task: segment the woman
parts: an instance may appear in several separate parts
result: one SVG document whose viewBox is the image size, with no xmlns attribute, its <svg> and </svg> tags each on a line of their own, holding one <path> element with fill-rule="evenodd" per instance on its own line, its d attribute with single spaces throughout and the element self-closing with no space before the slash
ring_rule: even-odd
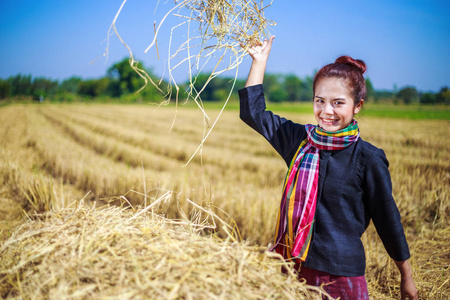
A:
<svg viewBox="0 0 450 300">
<path fill-rule="evenodd" d="M 322 286 L 331 296 L 346 299 L 368 299 L 367 284 L 365 278 L 365 256 L 363 246 L 360 238 L 372 219 L 388 253 L 394 260 L 401 274 L 401 299 L 418 299 L 411 268 L 408 262 L 410 255 L 397 207 L 393 198 L 388 163 L 383 151 L 362 140 L 359 136 L 358 124 L 353 118 L 360 110 L 363 104 L 366 90 L 363 74 L 366 69 L 365 62 L 346 56 L 338 58 L 335 63 L 325 66 L 316 74 L 313 84 L 314 99 L 313 104 L 317 126 L 296 124 L 265 110 L 265 103 L 262 85 L 266 66 L 274 37 L 263 42 L 262 46 L 252 47 L 248 51 L 253 60 L 245 88 L 239 91 L 241 106 L 241 119 L 266 138 L 283 158 L 289 168 L 286 176 L 276 231 L 277 235 L 272 250 L 278 252 L 285 258 L 300 263 L 299 276 L 311 285 Z"/>
</svg>

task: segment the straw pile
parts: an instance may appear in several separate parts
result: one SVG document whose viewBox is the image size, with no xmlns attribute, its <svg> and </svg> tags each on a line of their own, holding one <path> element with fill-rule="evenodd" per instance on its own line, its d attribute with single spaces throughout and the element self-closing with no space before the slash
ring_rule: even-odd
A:
<svg viewBox="0 0 450 300">
<path fill-rule="evenodd" d="M 281 262 L 260 249 L 227 239 L 222 241 L 214 234 L 205 234 L 203 229 L 211 225 L 197 224 L 187 220 L 170 220 L 144 209 L 135 210 L 116 207 L 90 208 L 84 204 L 76 208 L 67 208 L 34 216 L 0 247 L 0 296 L 4 298 L 67 299 L 103 298 L 126 299 L 320 299 L 319 291 L 296 280 L 294 274 L 282 275 L 280 271 Z"/>
</svg>

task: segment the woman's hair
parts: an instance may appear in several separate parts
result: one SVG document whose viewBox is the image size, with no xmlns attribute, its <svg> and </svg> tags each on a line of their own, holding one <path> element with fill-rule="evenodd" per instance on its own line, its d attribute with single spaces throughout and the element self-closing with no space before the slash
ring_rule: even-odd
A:
<svg viewBox="0 0 450 300">
<path fill-rule="evenodd" d="M 367 68 L 365 63 L 361 60 L 356 60 L 349 56 L 342 56 L 337 58 L 335 62 L 327 65 L 320 69 L 316 74 L 314 78 L 313 85 L 313 89 L 314 95 L 316 86 L 319 81 L 324 78 L 341 78 L 347 81 L 347 84 L 350 90 L 354 100 L 355 105 L 359 103 L 362 98 L 363 100 L 366 96 L 366 89 L 365 80 L 363 74 Z"/>
</svg>

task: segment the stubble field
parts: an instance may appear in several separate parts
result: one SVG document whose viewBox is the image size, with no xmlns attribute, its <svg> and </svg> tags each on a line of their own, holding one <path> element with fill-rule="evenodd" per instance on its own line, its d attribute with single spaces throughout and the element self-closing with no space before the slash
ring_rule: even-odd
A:
<svg viewBox="0 0 450 300">
<path fill-rule="evenodd" d="M 36 213 L 50 212 L 56 214 L 65 209 L 79 205 L 80 200 L 97 207 L 108 204 L 121 207 L 145 207 L 165 194 L 168 200 L 154 207 L 155 212 L 171 219 L 187 218 L 191 220 L 202 217 L 193 212 L 194 205 L 190 201 L 215 214 L 227 223 L 240 229 L 237 235 L 258 253 L 272 241 L 286 166 L 283 161 L 264 139 L 240 121 L 236 110 L 225 111 L 201 151 L 188 166 L 183 167 L 200 143 L 205 127 L 201 112 L 196 109 L 178 109 L 173 129 L 169 132 L 175 116 L 175 108 L 140 105 L 80 105 L 12 105 L 0 108 L 0 192 L 1 240 L 0 289 L 2 297 L 21 294 L 27 296 L 26 287 L 31 286 L 21 268 L 34 261 L 28 260 L 19 267 L 21 260 L 8 252 L 25 245 L 16 242 L 25 240 L 14 233 L 21 224 L 27 223 L 21 233 L 26 235 L 25 227 L 32 231 L 34 222 L 51 219 L 48 214 L 44 217 L 31 217 Z M 446 299 L 450 293 L 450 244 L 448 191 L 450 176 L 449 121 L 385 119 L 362 117 L 359 121 L 362 138 L 383 149 L 389 160 L 395 198 L 400 211 L 412 255 L 411 260 L 417 285 L 422 299 Z M 398 299 L 400 278 L 394 264 L 387 256 L 372 224 L 363 237 L 367 259 L 367 277 L 372 299 Z M 283 112 L 282 115 L 300 123 L 314 123 L 313 116 Z M 178 288 L 171 297 L 181 299 L 187 294 Z M 212 120 L 218 114 L 219 110 L 210 110 Z M 91 292 L 91 296 L 102 289 L 97 286 Z M 226 234 L 218 228 L 219 236 L 227 238 Z M 59 278 L 55 277 L 52 284 L 57 285 Z M 38 263 L 43 265 L 46 260 L 41 258 Z M 51 292 L 43 289 L 42 296 Z M 24 210 L 29 220 L 25 221 Z"/>
</svg>

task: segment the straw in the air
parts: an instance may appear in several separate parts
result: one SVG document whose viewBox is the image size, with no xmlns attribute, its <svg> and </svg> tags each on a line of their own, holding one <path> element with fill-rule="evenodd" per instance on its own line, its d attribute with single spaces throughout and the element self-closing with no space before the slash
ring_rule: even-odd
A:
<svg viewBox="0 0 450 300">
<path fill-rule="evenodd" d="M 155 47 L 158 60 L 161 53 L 169 53 L 166 59 L 169 78 L 164 104 L 169 103 L 173 97 L 178 105 L 180 86 L 174 75 L 174 70 L 186 65 L 186 72 L 189 78 L 186 91 L 186 100 L 192 99 L 196 103 L 203 114 L 205 122 L 209 126 L 209 118 L 204 109 L 201 95 L 203 91 L 214 78 L 226 72 L 234 70 L 234 80 L 230 84 L 229 92 L 222 109 L 209 129 L 205 131 L 201 143 L 188 162 L 200 151 L 205 141 L 216 124 L 229 100 L 234 89 L 238 74 L 239 67 L 247 53 L 247 49 L 252 46 L 259 45 L 261 41 L 269 36 L 269 28 L 276 23 L 265 18 L 265 10 L 272 5 L 272 0 L 173 0 L 160 5 L 160 1 L 155 2 L 155 9 L 168 9 L 158 24 L 154 23 L 154 38 L 144 53 Z M 144 70 L 138 68 L 132 51 L 120 35 L 116 27 L 116 22 L 127 0 L 124 0 L 117 13 L 111 25 L 107 40 L 113 31 L 130 53 L 130 65 L 145 81 L 160 89 L 158 83 L 152 80 Z M 169 41 L 166 49 L 157 49 L 166 47 L 158 45 L 158 39 L 168 19 L 175 19 L 179 21 L 171 27 Z M 198 76 L 202 73 L 210 74 L 200 88 L 196 83 Z M 186 38 L 175 45 L 174 36 Z M 174 90 L 176 95 L 171 95 Z"/>
</svg>

